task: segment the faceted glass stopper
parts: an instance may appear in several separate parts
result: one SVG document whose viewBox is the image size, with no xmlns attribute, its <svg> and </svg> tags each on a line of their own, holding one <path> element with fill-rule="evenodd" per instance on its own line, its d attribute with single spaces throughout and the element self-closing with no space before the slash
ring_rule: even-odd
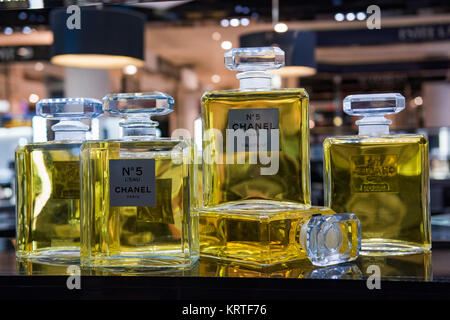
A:
<svg viewBox="0 0 450 320">
<path fill-rule="evenodd" d="M 360 223 L 355 214 L 346 213 L 341 214 L 327 215 L 314 214 L 309 221 L 302 226 L 301 233 L 301 240 L 303 248 L 306 250 L 308 257 L 314 266 L 327 266 L 345 262 L 353 261 L 358 257 L 360 249 L 361 237 Z"/>
<path fill-rule="evenodd" d="M 139 114 L 161 115 L 166 115 L 173 111 L 174 100 L 171 96 L 164 93 L 159 92 L 144 93 L 131 93 L 109 94 L 103 98 L 103 107 L 105 112 L 121 116 L 130 116 Z"/>
<path fill-rule="evenodd" d="M 284 51 L 277 47 L 250 47 L 248 48 L 237 48 L 227 51 L 224 56 L 224 62 L 226 67 L 231 70 L 242 71 L 263 71 L 273 69 L 277 69 L 285 65 L 285 56 Z"/>
<path fill-rule="evenodd" d="M 405 108 L 405 97 L 398 93 L 384 93 L 380 94 L 363 94 L 347 96 L 344 100 L 343 107 L 344 112 L 353 116 L 382 116 L 386 114 L 395 114 L 401 111 Z"/>
<path fill-rule="evenodd" d="M 41 99 L 36 105 L 36 114 L 45 118 L 60 119 L 79 119 L 94 118 L 99 116 L 103 113 L 102 106 L 102 102 L 96 99 L 82 98 L 54 98 L 50 99 Z"/>
</svg>

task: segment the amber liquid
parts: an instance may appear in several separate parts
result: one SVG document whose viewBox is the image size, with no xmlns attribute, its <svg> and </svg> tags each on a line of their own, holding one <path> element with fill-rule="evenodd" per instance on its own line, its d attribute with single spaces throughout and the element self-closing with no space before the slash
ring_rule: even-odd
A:
<svg viewBox="0 0 450 320">
<path fill-rule="evenodd" d="M 31 144 L 18 148 L 15 155 L 16 177 L 16 188 L 17 238 L 16 253 L 19 258 L 30 258 L 53 262 L 66 262 L 75 263 L 79 261 L 80 230 L 80 189 L 79 166 L 79 153 L 80 143 L 49 142 Z"/>
<path fill-rule="evenodd" d="M 190 212 L 190 177 L 196 177 L 188 160 L 194 155 L 184 150 L 173 151 L 180 141 L 150 141 L 111 141 L 89 142 L 84 144 L 81 151 L 82 187 L 82 198 L 83 212 L 82 216 L 81 261 L 83 265 L 93 267 L 97 266 L 126 268 L 169 267 L 187 268 L 198 259 L 198 217 Z M 155 159 L 155 169 L 156 206 L 110 206 L 110 180 L 109 161 L 114 159 Z"/>
<path fill-rule="evenodd" d="M 428 151 L 428 144 L 425 137 L 418 135 L 393 135 L 378 137 L 340 137 L 327 139 L 324 143 L 325 204 L 338 213 L 355 213 L 361 222 L 362 240 L 362 254 L 398 254 L 424 251 L 431 249 L 431 238 L 429 204 Z"/>
<path fill-rule="evenodd" d="M 262 208 L 268 205 L 280 206 L 289 203 L 306 207 L 310 205 L 309 141 L 309 130 L 308 97 L 305 91 L 301 89 L 280 89 L 282 90 L 248 92 L 234 91 L 214 91 L 205 94 L 202 99 L 202 115 L 204 135 L 206 130 L 215 129 L 223 136 L 222 141 L 215 139 L 204 139 L 203 146 L 203 159 L 218 159 L 213 163 L 204 162 L 203 168 L 204 180 L 204 198 L 203 205 L 210 208 L 215 206 L 247 202 Z M 278 169 L 275 174 L 267 175 L 261 174 L 261 168 L 271 166 L 260 162 L 251 164 L 252 150 L 243 151 L 245 160 L 244 164 L 231 163 L 227 162 L 226 151 L 226 129 L 229 129 L 229 111 L 240 109 L 276 109 L 279 117 L 279 150 L 273 150 L 268 152 L 279 159 Z"/>
<path fill-rule="evenodd" d="M 267 209 L 264 213 L 256 211 L 250 207 L 242 210 L 215 210 L 201 209 L 199 221 L 200 233 L 200 250 L 202 255 L 211 257 L 257 265 L 269 265 L 298 260 L 307 259 L 306 251 L 302 248 L 300 234 L 302 225 L 310 219 L 313 214 L 333 214 L 334 212 L 328 208 L 314 207 L 289 211 L 282 209 Z"/>
</svg>

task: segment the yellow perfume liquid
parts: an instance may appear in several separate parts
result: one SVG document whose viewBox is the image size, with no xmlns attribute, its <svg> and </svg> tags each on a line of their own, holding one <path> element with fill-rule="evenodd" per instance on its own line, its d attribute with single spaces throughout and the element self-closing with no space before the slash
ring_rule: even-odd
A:
<svg viewBox="0 0 450 320">
<path fill-rule="evenodd" d="M 20 147 L 16 151 L 15 157 L 16 173 L 16 184 L 17 236 L 16 253 L 19 258 L 28 258 L 75 261 L 79 260 L 80 226 L 80 190 L 79 167 L 79 153 L 80 143 L 47 142 L 49 143 L 35 143 Z"/>
<path fill-rule="evenodd" d="M 247 208 L 228 210 L 215 210 L 201 209 L 199 220 L 200 246 L 201 255 L 225 260 L 238 261 L 260 266 L 276 264 L 296 260 L 307 259 L 306 251 L 301 247 L 301 229 L 304 223 L 308 221 L 313 214 L 331 215 L 335 212 L 325 207 L 312 207 L 308 209 L 302 209 L 289 211 L 282 208 L 268 208 L 264 213 L 253 210 L 251 206 Z"/>
<path fill-rule="evenodd" d="M 361 222 L 362 240 L 362 247 L 363 253 L 380 254 L 410 252 L 429 250 L 431 246 L 431 241 L 428 200 L 429 196 L 428 173 L 428 144 L 426 138 L 420 135 L 390 135 L 392 136 L 364 137 L 359 136 L 330 138 L 324 142 L 324 159 L 326 204 L 337 212 L 354 212 Z"/>
<path fill-rule="evenodd" d="M 252 204 L 256 207 L 271 205 L 279 206 L 292 205 L 308 207 L 310 203 L 309 152 L 309 134 L 308 95 L 303 89 L 280 89 L 265 91 L 253 91 L 245 92 L 237 90 L 207 92 L 202 99 L 202 117 L 205 137 L 203 148 L 204 201 L 203 206 L 208 207 L 237 203 L 245 203 Z M 247 114 L 261 115 L 261 122 L 255 121 L 263 127 L 267 123 L 274 122 L 274 118 L 264 119 L 266 111 L 270 115 L 278 115 L 279 149 L 268 150 L 268 155 L 273 161 L 269 164 L 264 164 L 258 160 L 253 164 L 251 159 L 258 159 L 259 151 L 247 150 L 237 152 L 233 164 L 227 159 L 226 130 L 230 128 L 230 113 L 234 110 L 244 110 Z M 205 136 L 207 130 L 216 130 L 217 135 Z M 261 168 L 267 168 L 272 171 L 268 174 L 262 174 Z M 244 163 L 237 163 L 237 157 L 242 157 Z M 216 139 L 219 135 L 224 139 Z"/>
<path fill-rule="evenodd" d="M 359 126 L 359 132 L 357 136 L 327 138 L 324 143 L 324 177 L 325 203 L 337 212 L 354 212 L 360 221 L 362 234 L 361 255 L 397 255 L 421 252 L 431 250 L 431 233 L 429 203 L 429 182 L 428 143 L 425 136 L 416 134 L 389 134 L 389 127 L 392 121 L 383 117 L 388 114 L 396 114 L 405 108 L 405 99 L 400 93 L 383 93 L 381 94 L 371 94 L 351 95 L 346 97 L 343 104 L 344 112 L 350 115 L 363 117 L 355 123 Z"/>
<path fill-rule="evenodd" d="M 110 141 L 88 142 L 82 146 L 81 157 L 83 201 L 81 258 L 83 265 L 94 267 L 98 266 L 125 267 L 163 267 L 172 266 L 187 267 L 198 258 L 198 216 L 190 212 L 189 207 L 191 187 L 190 180 L 196 173 L 189 160 L 192 156 L 187 145 L 180 150 L 175 149 L 186 142 L 179 140 L 152 139 L 132 141 Z M 111 160 L 128 160 L 129 168 L 138 168 L 133 166 L 135 160 L 150 160 L 154 160 L 155 203 L 151 206 L 111 206 L 112 191 L 121 193 L 130 192 L 125 185 L 112 188 L 110 182 L 112 178 L 110 168 Z M 128 193 L 126 197 L 133 197 L 133 193 Z"/>
</svg>

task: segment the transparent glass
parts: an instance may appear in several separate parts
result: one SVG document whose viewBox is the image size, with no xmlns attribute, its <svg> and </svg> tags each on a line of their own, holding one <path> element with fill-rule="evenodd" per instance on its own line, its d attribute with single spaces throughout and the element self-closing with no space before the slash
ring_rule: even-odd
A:
<svg viewBox="0 0 450 320">
<path fill-rule="evenodd" d="M 243 205 L 229 210 L 217 210 L 201 209 L 199 218 L 200 242 L 200 249 L 202 256 L 260 266 L 266 266 L 298 260 L 307 260 L 307 253 L 301 242 L 301 228 L 314 214 L 333 215 L 334 211 L 324 207 L 311 207 L 307 209 L 288 209 L 280 207 L 266 208 L 266 211 L 255 210 L 250 206 Z"/>
<path fill-rule="evenodd" d="M 264 210 L 266 206 L 306 207 L 310 206 L 309 132 L 308 96 L 303 89 L 280 89 L 265 92 L 217 91 L 206 93 L 202 99 L 202 117 L 204 134 L 203 149 L 203 182 L 204 186 L 203 205 L 208 208 L 226 206 L 231 209 L 234 204 L 250 204 L 256 209 Z M 279 147 L 268 151 L 269 163 L 265 163 L 258 150 L 247 147 L 241 150 L 226 148 L 228 143 L 227 132 L 231 126 L 229 119 L 234 116 L 233 111 L 237 112 L 236 126 L 241 123 L 255 126 L 269 124 L 277 128 Z M 256 121 L 245 121 L 248 115 L 259 115 L 266 120 Z"/>
<path fill-rule="evenodd" d="M 228 51 L 224 54 L 224 62 L 226 67 L 231 70 L 240 71 L 262 71 L 272 69 L 276 69 L 284 66 L 284 57 L 285 59 L 284 51 L 277 47 L 250 47 L 246 48 L 235 48 Z"/>
<path fill-rule="evenodd" d="M 237 75 L 241 87 L 237 90 L 214 91 L 206 92 L 202 98 L 203 148 L 203 207 L 199 214 L 209 218 L 213 216 L 225 220 L 229 217 L 230 228 L 239 228 L 239 224 L 233 223 L 244 207 L 247 212 L 253 211 L 252 218 L 256 224 L 263 224 L 274 219 L 279 221 L 285 215 L 284 223 L 287 229 L 291 222 L 290 211 L 310 208 L 309 130 L 308 94 L 302 89 L 271 89 L 270 82 L 271 74 L 263 70 L 281 67 L 284 62 L 284 52 L 278 48 L 240 48 L 231 50 L 225 54 L 225 65 L 234 70 L 245 71 Z M 202 253 L 207 251 L 209 256 L 234 256 L 237 252 L 238 260 L 264 264 L 275 263 L 299 258 L 292 252 L 279 252 L 279 255 L 260 253 L 267 244 L 262 240 L 259 244 L 245 231 L 238 250 L 225 250 L 232 253 L 221 254 L 218 249 L 202 246 Z M 234 244 L 221 243 L 225 248 Z M 249 236 L 249 241 L 245 241 L 245 236 Z M 236 233 L 238 229 L 228 231 Z"/>
<path fill-rule="evenodd" d="M 397 93 L 383 93 L 381 94 L 365 94 L 353 95 L 347 96 L 344 100 L 343 104 L 343 108 L 344 112 L 350 115 L 357 116 L 364 116 L 379 115 L 394 114 L 398 113 L 404 109 L 405 105 L 405 99 L 401 94 Z"/>
<path fill-rule="evenodd" d="M 431 235 L 429 203 L 429 185 L 428 142 L 425 136 L 419 135 L 396 134 L 383 136 L 354 136 L 327 138 L 324 143 L 324 172 L 325 204 L 337 212 L 354 212 L 357 216 L 361 223 L 362 235 L 362 249 L 361 254 L 404 254 L 425 251 L 431 249 Z"/>
<path fill-rule="evenodd" d="M 16 254 L 18 258 L 28 258 L 47 262 L 78 263 L 80 255 L 80 177 L 79 163 L 80 147 L 89 128 L 79 120 L 86 118 L 94 118 L 101 114 L 102 102 L 92 99 L 49 99 L 41 100 L 37 105 L 37 114 L 47 118 L 62 120 L 51 128 L 55 131 L 55 141 L 40 143 L 33 143 L 17 148 L 15 155 L 16 181 Z"/>
<path fill-rule="evenodd" d="M 157 123 L 149 118 L 153 115 L 170 112 L 174 99 L 164 94 L 159 93 L 139 94 L 140 101 L 136 103 L 136 94 L 120 94 L 120 100 L 126 101 L 121 105 L 114 105 L 107 101 L 116 101 L 113 96 L 105 96 L 105 111 L 127 117 L 121 124 L 123 131 L 123 139 L 88 142 L 84 143 L 81 150 L 82 202 L 83 210 L 81 221 L 82 230 L 81 239 L 81 261 L 83 266 L 111 268 L 128 272 L 167 268 L 190 268 L 199 258 L 198 235 L 198 213 L 191 212 L 190 199 L 196 192 L 197 167 L 193 165 L 195 154 L 194 143 L 184 139 L 157 138 L 154 134 Z"/>
<path fill-rule="evenodd" d="M 303 247 L 306 251 L 308 257 L 313 265 L 320 266 L 327 266 L 356 260 L 359 254 L 361 243 L 361 233 L 360 222 L 354 214 L 338 214 L 326 216 L 319 214 L 314 214 L 309 221 L 302 226 L 301 233 L 301 242 Z"/>
</svg>

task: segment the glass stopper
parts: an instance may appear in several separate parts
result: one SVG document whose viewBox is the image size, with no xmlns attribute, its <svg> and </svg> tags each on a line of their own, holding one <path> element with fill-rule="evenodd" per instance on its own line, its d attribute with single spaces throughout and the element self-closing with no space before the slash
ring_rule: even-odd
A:
<svg viewBox="0 0 450 320">
<path fill-rule="evenodd" d="M 355 260 L 359 254 L 361 243 L 361 236 L 360 223 L 355 214 L 347 213 L 330 215 L 313 215 L 307 223 L 303 224 L 301 231 L 301 240 L 303 248 L 306 250 L 308 257 L 314 266 L 327 266 Z"/>
<path fill-rule="evenodd" d="M 401 111 L 405 108 L 405 100 L 404 96 L 398 93 L 382 93 L 380 94 L 361 94 L 348 96 L 344 99 L 343 106 L 344 113 L 354 116 L 382 116 L 386 114 L 395 114 Z"/>
<path fill-rule="evenodd" d="M 224 55 L 224 62 L 226 67 L 231 70 L 242 71 L 263 71 L 273 69 L 277 69 L 285 65 L 285 56 L 284 51 L 277 47 L 249 47 L 247 48 L 237 48 L 227 51 Z"/>
<path fill-rule="evenodd" d="M 142 93 L 129 93 L 109 94 L 103 98 L 103 110 L 111 114 L 124 117 L 127 116 L 132 116 L 138 114 L 146 114 L 158 116 L 161 115 L 166 115 L 173 111 L 174 99 L 169 95 L 155 91 L 156 92 Z"/>
<path fill-rule="evenodd" d="M 45 118 L 58 119 L 81 119 L 94 118 L 99 116 L 103 113 L 102 108 L 102 102 L 96 99 L 84 98 L 53 98 L 49 99 L 41 99 L 36 105 L 36 114 Z"/>
</svg>

